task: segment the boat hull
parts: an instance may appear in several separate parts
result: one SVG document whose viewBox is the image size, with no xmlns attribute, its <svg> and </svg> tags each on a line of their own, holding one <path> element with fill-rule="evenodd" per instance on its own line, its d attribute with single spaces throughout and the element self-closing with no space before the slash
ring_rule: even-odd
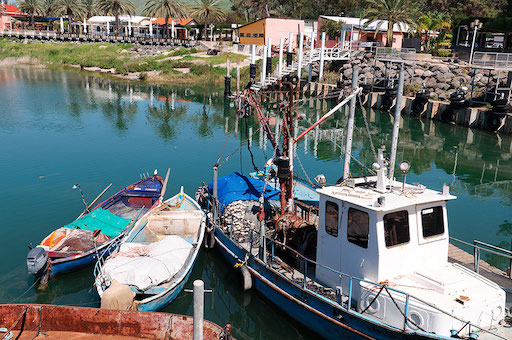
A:
<svg viewBox="0 0 512 340">
<path fill-rule="evenodd" d="M 438 336 L 431 334 L 415 332 L 405 332 L 394 329 L 384 324 L 361 315 L 355 312 L 340 308 L 333 303 L 329 303 L 315 293 L 306 290 L 274 271 L 268 268 L 260 262 L 249 256 L 246 264 L 251 274 L 254 288 L 291 317 L 308 328 L 327 339 L 413 339 L 449 339 L 448 337 Z M 217 247 L 225 258 L 233 265 L 243 262 L 248 252 L 240 247 L 221 231 L 216 228 L 215 233 Z"/>
<path fill-rule="evenodd" d="M 65 258 L 61 260 L 57 260 L 51 261 L 51 267 L 49 273 L 49 277 L 54 277 L 59 275 L 76 271 L 95 264 L 97 261 L 97 255 L 95 251 L 85 254 L 70 258 Z M 119 237 L 117 237 L 104 244 L 103 243 L 99 249 L 98 247 L 98 253 L 100 257 L 110 255 L 117 247 Z"/>
<path fill-rule="evenodd" d="M 192 271 L 195 262 L 195 258 L 194 261 L 190 269 L 183 280 L 173 288 L 168 291 L 163 295 L 151 301 L 145 303 L 141 303 L 137 305 L 137 310 L 142 311 L 158 311 L 160 310 L 172 302 L 179 294 L 183 290 L 184 286 L 188 280 Z"/>
<path fill-rule="evenodd" d="M 175 314 L 109 310 L 93 308 L 50 305 L 28 304 L 7 304 L 0 306 L 0 324 L 10 328 L 15 336 L 21 334 L 29 339 L 43 333 L 50 338 L 74 338 L 73 334 L 90 337 L 96 339 L 111 339 L 111 337 L 133 339 L 138 338 L 183 340 L 192 338 L 193 330 L 193 317 Z M 204 338 L 209 340 L 218 339 L 222 331 L 221 327 L 211 322 L 205 320 L 203 327 Z M 0 336 L 5 334 L 0 332 Z"/>
</svg>

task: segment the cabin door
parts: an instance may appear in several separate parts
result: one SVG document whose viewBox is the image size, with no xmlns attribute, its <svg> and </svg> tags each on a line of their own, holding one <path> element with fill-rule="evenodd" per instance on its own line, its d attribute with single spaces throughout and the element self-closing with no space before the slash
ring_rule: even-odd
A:
<svg viewBox="0 0 512 340">
<path fill-rule="evenodd" d="M 342 234 L 341 226 L 343 207 L 343 203 L 335 200 L 326 199 L 320 209 L 324 211 L 323 220 L 319 224 L 321 229 L 318 233 L 317 257 L 317 261 L 323 265 L 333 269 L 339 271 L 341 267 L 341 252 Z M 325 284 L 334 288 L 340 285 L 340 279 L 338 274 L 333 271 L 323 267 L 317 266 L 316 271 L 317 277 Z"/>
</svg>

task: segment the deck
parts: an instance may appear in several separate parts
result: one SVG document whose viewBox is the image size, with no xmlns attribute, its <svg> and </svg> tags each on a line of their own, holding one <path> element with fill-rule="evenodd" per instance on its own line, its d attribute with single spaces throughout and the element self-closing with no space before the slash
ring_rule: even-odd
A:
<svg viewBox="0 0 512 340">
<path fill-rule="evenodd" d="M 512 280 L 507 275 L 507 273 L 497 268 L 492 266 L 483 260 L 480 259 L 479 266 L 479 274 L 496 283 L 501 287 L 507 289 L 509 294 L 512 293 Z M 449 248 L 448 255 L 449 262 L 458 263 L 469 269 L 474 270 L 474 256 L 452 244 L 449 244 Z"/>
</svg>

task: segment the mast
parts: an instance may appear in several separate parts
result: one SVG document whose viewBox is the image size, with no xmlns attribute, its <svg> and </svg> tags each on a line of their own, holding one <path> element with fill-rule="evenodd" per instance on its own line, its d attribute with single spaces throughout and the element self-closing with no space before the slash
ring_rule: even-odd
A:
<svg viewBox="0 0 512 340">
<path fill-rule="evenodd" d="M 391 152 L 389 166 L 388 179 L 393 180 L 394 171 L 396 160 L 396 156 L 398 144 L 398 138 L 400 125 L 401 113 L 401 108 L 403 92 L 404 82 L 404 70 L 402 63 L 399 73 L 399 77 L 398 88 L 396 98 L 395 108 L 394 115 L 394 120 L 392 136 Z"/>
</svg>

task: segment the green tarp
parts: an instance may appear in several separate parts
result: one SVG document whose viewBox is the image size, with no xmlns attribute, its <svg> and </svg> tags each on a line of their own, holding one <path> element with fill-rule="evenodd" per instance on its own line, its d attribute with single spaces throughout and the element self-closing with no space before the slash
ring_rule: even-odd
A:
<svg viewBox="0 0 512 340">
<path fill-rule="evenodd" d="M 102 233 L 110 237 L 114 237 L 119 235 L 129 224 L 131 220 L 114 215 L 110 211 L 98 208 L 79 219 L 71 223 L 63 226 L 72 229 L 81 229 L 94 231 L 95 230 L 100 229 Z"/>
</svg>

